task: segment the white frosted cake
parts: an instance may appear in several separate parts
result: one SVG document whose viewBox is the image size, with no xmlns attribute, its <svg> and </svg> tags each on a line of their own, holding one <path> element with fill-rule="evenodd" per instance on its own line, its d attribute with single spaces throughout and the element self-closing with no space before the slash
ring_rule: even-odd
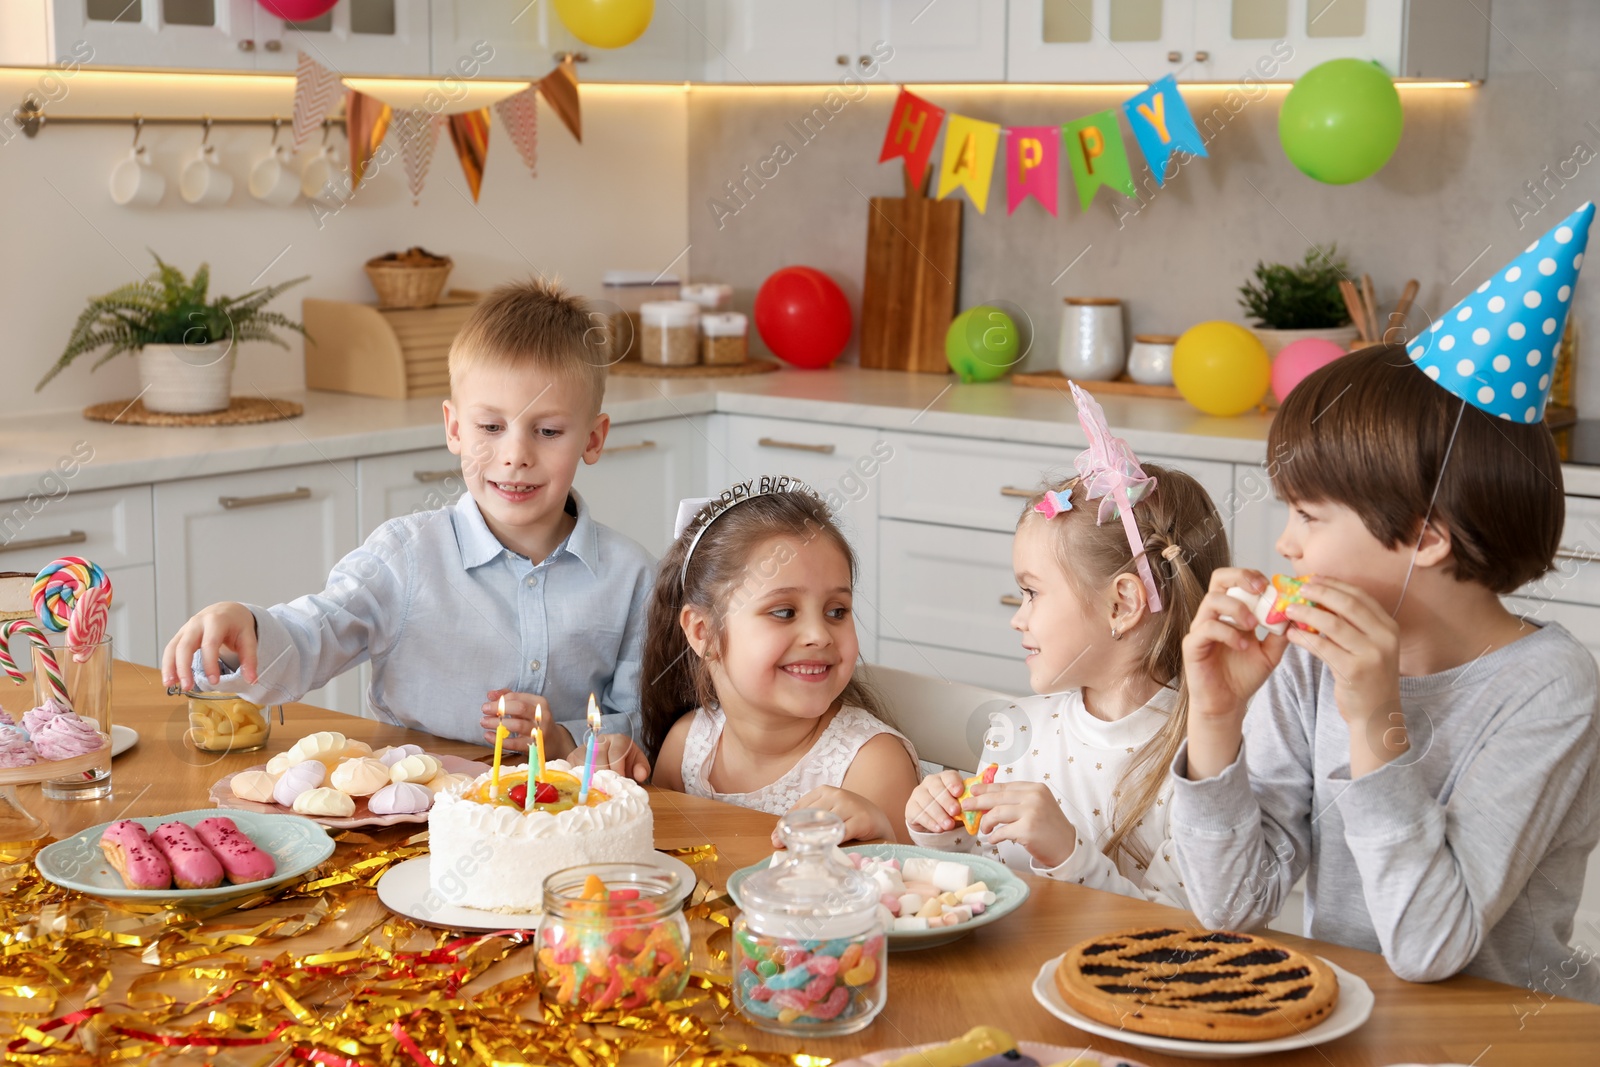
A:
<svg viewBox="0 0 1600 1067">
<path fill-rule="evenodd" d="M 571 867 L 598 863 L 643 861 L 654 857 L 652 813 L 645 790 L 632 780 L 608 770 L 594 771 L 587 805 L 577 806 L 579 779 L 569 764 L 560 760 L 547 762 L 545 780 L 536 786 L 536 800 L 524 810 L 527 771 L 501 772 L 499 800 L 491 798 L 491 775 L 487 774 L 439 793 L 429 813 L 430 849 L 430 888 L 442 903 L 509 913 L 537 912 L 542 909 L 544 879 L 554 872 Z"/>
</svg>

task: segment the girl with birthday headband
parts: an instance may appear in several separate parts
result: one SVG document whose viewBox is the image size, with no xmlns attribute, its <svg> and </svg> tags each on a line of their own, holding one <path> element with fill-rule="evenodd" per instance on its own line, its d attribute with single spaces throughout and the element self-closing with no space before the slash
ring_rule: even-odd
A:
<svg viewBox="0 0 1600 1067">
<path fill-rule="evenodd" d="M 948 850 L 985 854 L 1032 873 L 1186 908 L 1183 878 L 1168 830 L 1169 763 L 1185 735 L 1188 692 L 1182 677 L 1182 642 L 1214 571 L 1228 564 L 1227 537 L 1211 497 L 1193 478 L 1177 470 L 1141 463 L 1124 441 L 1111 435 L 1098 403 L 1074 383 L 1071 388 L 1090 447 L 1076 458 L 1077 476 L 1030 499 L 1019 520 L 1013 544 L 1014 570 L 1024 600 L 1010 624 L 1021 633 L 1032 687 L 1038 694 L 993 715 L 985 743 L 995 766 L 965 784 L 960 773 L 947 770 L 922 781 L 906 808 L 907 824 L 916 843 Z"/>
<path fill-rule="evenodd" d="M 680 507 L 678 537 L 662 560 L 650 607 L 643 667 L 642 729 L 656 785 L 782 815 L 797 807 L 832 809 L 845 821 L 846 839 L 903 839 L 902 813 L 917 779 L 916 755 L 909 741 L 883 722 L 878 703 L 854 673 L 858 652 L 852 601 L 855 555 L 821 500 L 799 482 L 788 478 L 765 478 L 739 484 L 711 501 L 686 501 Z"/>
</svg>

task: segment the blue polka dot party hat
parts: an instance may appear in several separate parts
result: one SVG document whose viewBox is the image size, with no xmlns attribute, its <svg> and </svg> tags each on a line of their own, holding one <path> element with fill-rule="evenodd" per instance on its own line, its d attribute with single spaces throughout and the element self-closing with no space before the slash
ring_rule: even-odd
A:
<svg viewBox="0 0 1600 1067">
<path fill-rule="evenodd" d="M 1543 418 L 1555 363 L 1595 211 L 1592 201 L 1581 206 L 1409 343 L 1407 350 L 1416 366 L 1455 396 L 1492 415 L 1515 422 L 1534 423 Z"/>
</svg>

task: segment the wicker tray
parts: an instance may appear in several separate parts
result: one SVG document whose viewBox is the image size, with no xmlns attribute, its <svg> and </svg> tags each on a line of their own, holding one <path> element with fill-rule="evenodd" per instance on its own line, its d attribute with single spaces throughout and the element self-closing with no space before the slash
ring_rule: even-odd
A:
<svg viewBox="0 0 1600 1067">
<path fill-rule="evenodd" d="M 621 377 L 695 379 L 754 375 L 780 370 L 779 364 L 769 361 L 751 359 L 739 364 L 699 364 L 676 366 L 650 364 L 637 361 L 627 361 L 611 364 L 608 368 L 609 375 Z"/>
<path fill-rule="evenodd" d="M 190 414 L 173 414 L 147 411 L 140 399 L 133 398 L 87 406 L 83 411 L 84 417 L 91 420 L 128 425 L 179 427 L 242 425 L 275 421 L 297 417 L 303 414 L 304 408 L 300 403 L 277 398 L 233 396 L 227 409 L 214 412 Z"/>
<path fill-rule="evenodd" d="M 1140 384 L 1124 377 L 1109 381 L 1088 381 L 1078 383 L 1092 394 L 1126 395 L 1172 399 L 1183 399 L 1176 386 L 1157 386 Z M 1052 370 L 1034 373 L 1014 373 L 1011 377 L 1013 384 L 1031 388 L 1053 389 L 1064 393 L 1068 393 L 1067 378 L 1061 372 Z"/>
</svg>

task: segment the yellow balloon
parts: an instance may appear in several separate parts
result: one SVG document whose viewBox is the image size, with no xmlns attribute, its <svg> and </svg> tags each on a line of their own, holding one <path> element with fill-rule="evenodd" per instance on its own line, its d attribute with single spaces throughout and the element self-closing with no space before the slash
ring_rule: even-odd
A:
<svg viewBox="0 0 1600 1067">
<path fill-rule="evenodd" d="M 1222 321 L 1210 321 L 1193 326 L 1180 337 L 1175 346 L 1172 359 L 1174 383 L 1185 399 L 1202 412 L 1218 416 L 1233 416 L 1246 412 L 1261 402 L 1270 384 L 1271 364 L 1265 349 L 1252 332 L 1242 326 Z"/>
<path fill-rule="evenodd" d="M 632 42 L 645 32 L 653 18 L 654 0 L 553 0 L 557 15 L 572 34 L 584 43 L 601 48 L 620 48 Z"/>
</svg>

